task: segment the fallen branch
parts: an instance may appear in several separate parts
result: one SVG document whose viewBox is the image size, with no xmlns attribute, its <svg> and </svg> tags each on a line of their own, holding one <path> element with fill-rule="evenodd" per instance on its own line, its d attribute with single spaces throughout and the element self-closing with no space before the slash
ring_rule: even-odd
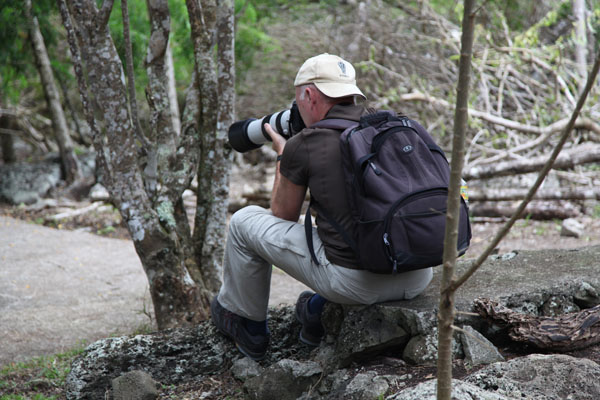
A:
<svg viewBox="0 0 600 400">
<path fill-rule="evenodd" d="M 56 221 L 65 219 L 85 214 L 92 211 L 99 209 L 104 205 L 104 202 L 95 202 L 90 205 L 85 207 L 84 207 L 59 213 L 49 217 L 46 219 Z"/>
<path fill-rule="evenodd" d="M 489 113 L 469 108 L 469 116 L 481 119 L 490 123 L 518 131 L 537 135 L 541 135 L 545 138 L 538 138 L 535 142 L 535 144 L 543 143 L 547 137 L 557 132 L 563 131 L 569 121 L 569 118 L 562 119 L 544 127 L 530 125 L 524 124 L 498 116 Z M 453 108 L 452 104 L 444 100 L 418 92 L 412 92 L 400 96 L 400 101 L 422 101 L 431 103 L 431 104 L 446 108 Z M 600 125 L 587 118 L 581 117 L 575 121 L 574 129 L 584 129 L 589 130 L 600 135 Z M 534 146 L 527 146 L 529 148 Z"/>
<path fill-rule="evenodd" d="M 482 179 L 494 177 L 528 173 L 539 171 L 548 160 L 548 156 L 541 156 L 523 160 L 514 160 L 497 163 L 493 165 L 473 167 L 463 172 L 463 178 L 467 180 L 474 179 Z M 567 169 L 572 168 L 576 165 L 591 163 L 600 161 L 600 146 L 596 145 L 582 145 L 559 154 L 551 168 L 558 169 Z"/>
<path fill-rule="evenodd" d="M 600 200 L 600 189 L 596 188 L 557 188 L 555 189 L 549 189 L 539 190 L 532 199 L 539 200 Z M 504 201 L 521 200 L 527 195 L 528 189 L 509 188 L 501 189 L 485 189 L 469 188 L 469 201 Z"/>
<path fill-rule="evenodd" d="M 529 344 L 541 349 L 560 351 L 570 351 L 584 348 L 600 342 L 600 305 L 575 313 L 566 314 L 555 317 L 539 317 L 517 313 L 488 299 L 477 299 L 474 303 L 474 308 L 482 317 L 490 319 L 495 322 L 508 327 L 509 331 L 509 336 L 512 340 Z"/>
<path fill-rule="evenodd" d="M 520 213 L 519 218 L 523 218 L 527 217 L 533 220 L 546 220 L 574 218 L 581 214 L 577 208 L 564 202 L 538 202 L 531 203 Z M 515 214 L 517 207 L 511 204 L 493 203 L 478 203 L 470 205 L 469 210 L 470 215 L 474 217 L 494 217 L 492 218 L 504 217 L 508 218 Z"/>
</svg>

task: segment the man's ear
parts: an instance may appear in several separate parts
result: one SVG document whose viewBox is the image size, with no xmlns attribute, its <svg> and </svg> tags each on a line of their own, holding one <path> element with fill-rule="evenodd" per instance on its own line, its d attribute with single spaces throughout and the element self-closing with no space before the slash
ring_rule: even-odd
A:
<svg viewBox="0 0 600 400">
<path fill-rule="evenodd" d="M 316 87 L 311 85 L 311 86 L 306 87 L 306 91 L 307 99 L 311 107 L 315 107 L 317 104 L 319 98 Z"/>
</svg>

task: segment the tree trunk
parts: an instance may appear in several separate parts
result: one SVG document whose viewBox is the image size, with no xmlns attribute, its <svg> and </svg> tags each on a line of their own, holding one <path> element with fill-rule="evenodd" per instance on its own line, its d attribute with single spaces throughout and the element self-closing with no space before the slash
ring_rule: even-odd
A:
<svg viewBox="0 0 600 400">
<path fill-rule="evenodd" d="M 60 153 L 65 180 L 70 184 L 81 177 L 79 163 L 73 150 L 73 146 L 63 109 L 61 103 L 44 40 L 41 34 L 37 18 L 33 14 L 31 0 L 26 0 L 25 4 L 25 8 L 29 23 L 29 33 L 38 70 L 50 112 L 53 128 Z"/>
<path fill-rule="evenodd" d="M 191 26 L 199 91 L 203 96 L 199 99 L 201 130 L 206 133 L 202 139 L 198 176 L 197 206 L 194 225 L 195 227 L 193 239 L 197 259 L 200 265 L 206 266 L 201 272 L 205 283 L 210 290 L 215 291 L 220 287 L 220 274 L 225 242 L 225 230 L 230 172 L 232 157 L 230 149 L 226 146 L 227 140 L 227 128 L 233 121 L 234 88 L 233 11 L 233 0 L 224 0 L 218 3 L 210 0 L 202 0 L 200 8 L 196 0 L 186 0 Z M 219 49 L 217 60 L 219 75 L 215 75 L 214 59 L 212 50 L 215 44 Z M 217 92 L 222 100 L 217 101 Z M 211 35 L 216 29 L 217 35 Z"/>
<path fill-rule="evenodd" d="M 151 33 L 146 61 L 149 83 L 147 92 L 151 113 L 150 140 L 141 140 L 145 146 L 146 158 L 138 161 L 139 151 L 127 101 L 126 89 L 122 80 L 123 68 L 106 25 L 113 2 L 106 0 L 99 11 L 94 0 L 69 0 L 68 4 L 75 23 L 75 31 L 82 46 L 82 57 L 87 66 L 90 88 L 100 109 L 99 115 L 108 117 L 99 123 L 104 126 L 105 136 L 95 135 L 94 144 L 103 161 L 108 189 L 127 225 L 147 275 L 159 329 L 196 323 L 207 318 L 210 297 L 216 286 L 212 280 L 208 286 L 203 280 L 204 270 L 213 268 L 216 263 L 201 263 L 195 256 L 195 246 L 205 244 L 192 241 L 192 236 L 183 205 L 182 195 L 196 172 L 202 144 L 210 144 L 218 122 L 217 111 L 220 102 L 215 93 L 203 93 L 194 85 L 187 96 L 182 132 L 178 137 L 173 127 L 165 58 L 170 22 L 167 0 L 149 1 Z M 212 31 L 198 39 L 205 45 L 207 54 L 214 54 L 213 42 L 205 40 L 214 35 Z M 217 71 L 204 65 L 204 80 L 216 82 Z M 211 154 L 211 147 L 202 147 L 202 153 Z M 89 104 L 86 98 L 87 90 L 81 90 L 84 103 Z M 206 15 L 204 19 L 214 24 L 214 16 Z M 203 230 L 206 226 L 196 223 L 195 230 Z M 69 14 L 61 10 L 64 24 Z M 228 188 L 218 187 L 225 192 L 219 194 L 226 197 Z M 204 114 L 213 116 L 212 120 L 206 121 Z M 214 247 L 225 246 L 222 241 Z M 214 207 L 227 208 L 221 204 Z M 80 81 L 80 88 L 86 84 Z M 226 97 L 223 101 L 233 101 Z"/>
<path fill-rule="evenodd" d="M 464 5 L 459 70 L 459 77 L 457 85 L 457 95 L 453 137 L 451 166 L 444 242 L 443 263 L 443 270 L 440 288 L 440 297 L 438 319 L 437 400 L 450 400 L 452 393 L 452 346 L 453 328 L 455 312 L 454 301 L 455 290 L 451 289 L 451 285 L 454 279 L 454 273 L 456 262 L 459 218 L 460 214 L 459 210 L 461 199 L 460 191 L 462 170 L 464 163 L 464 147 L 468 118 L 468 101 L 472 47 L 473 42 L 475 13 L 473 9 L 475 0 L 465 0 Z"/>
<path fill-rule="evenodd" d="M 577 70 L 580 77 L 580 91 L 583 89 L 587 75 L 587 44 L 586 19 L 585 0 L 573 0 L 573 12 L 575 19 L 574 26 L 575 24 L 575 51 Z"/>
<path fill-rule="evenodd" d="M 0 149 L 2 153 L 2 158 L 4 163 L 12 163 L 16 161 L 16 155 L 14 149 L 14 142 L 13 135 L 9 133 L 0 133 Z M 3 113 L 0 113 L 0 130 L 4 129 L 7 130 L 13 130 L 11 118 Z"/>
</svg>

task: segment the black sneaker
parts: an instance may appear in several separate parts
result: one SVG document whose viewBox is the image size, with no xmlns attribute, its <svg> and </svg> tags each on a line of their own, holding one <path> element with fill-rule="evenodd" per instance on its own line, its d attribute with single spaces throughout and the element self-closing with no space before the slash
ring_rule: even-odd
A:
<svg viewBox="0 0 600 400">
<path fill-rule="evenodd" d="M 256 361 L 262 360 L 265 356 L 269 342 L 269 335 L 251 335 L 244 326 L 244 318 L 222 307 L 215 296 L 211 303 L 211 314 L 213 322 L 220 332 L 234 340 L 235 344 L 239 351 L 248 357 Z"/>
<path fill-rule="evenodd" d="M 308 308 L 308 303 L 315 293 L 308 291 L 303 291 L 300 295 L 297 301 L 295 310 L 297 320 L 302 324 L 302 328 L 300 332 L 299 339 L 302 342 L 310 346 L 318 346 L 324 335 L 324 329 L 321 323 L 321 315 L 316 313 L 315 314 L 311 313 Z"/>
</svg>

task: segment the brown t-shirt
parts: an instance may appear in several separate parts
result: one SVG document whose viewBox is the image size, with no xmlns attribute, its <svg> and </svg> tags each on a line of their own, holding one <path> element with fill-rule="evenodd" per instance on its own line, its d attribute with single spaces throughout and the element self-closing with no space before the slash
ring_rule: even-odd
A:
<svg viewBox="0 0 600 400">
<path fill-rule="evenodd" d="M 355 232 L 347 199 L 341 159 L 339 138 L 341 132 L 337 130 L 318 128 L 306 128 L 299 133 L 290 138 L 286 144 L 281 161 L 280 173 L 295 184 L 308 187 L 313 201 L 320 208 L 324 208 L 329 215 L 351 235 Z M 317 210 L 316 223 L 319 236 L 324 245 L 327 258 L 331 263 L 350 268 L 359 268 L 358 262 L 352 250 L 340 235 Z M 347 105 L 338 104 L 332 107 L 324 119 L 336 118 L 359 121 L 360 117 L 367 112 L 363 106 Z"/>
</svg>

